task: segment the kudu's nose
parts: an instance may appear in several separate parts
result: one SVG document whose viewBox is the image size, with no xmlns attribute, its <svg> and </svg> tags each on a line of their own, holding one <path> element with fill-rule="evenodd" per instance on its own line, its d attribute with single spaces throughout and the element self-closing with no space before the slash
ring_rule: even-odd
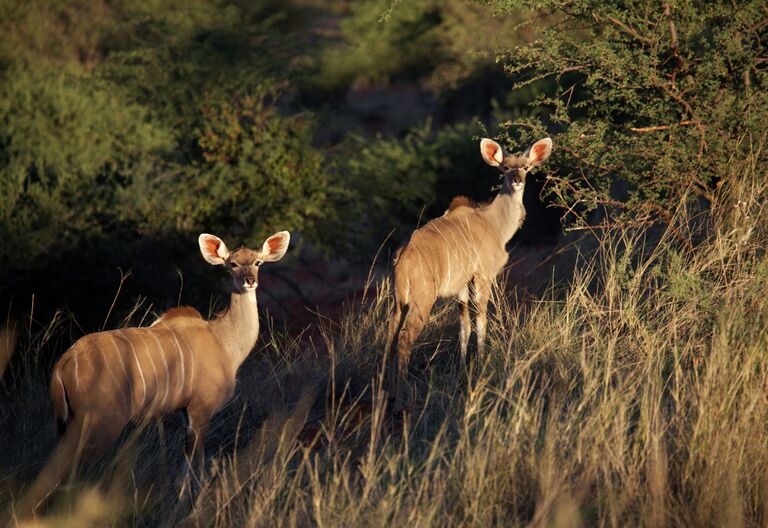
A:
<svg viewBox="0 0 768 528">
<path fill-rule="evenodd" d="M 244 280 L 244 285 L 248 287 L 254 287 L 256 284 L 256 279 L 253 277 L 245 277 Z"/>
</svg>

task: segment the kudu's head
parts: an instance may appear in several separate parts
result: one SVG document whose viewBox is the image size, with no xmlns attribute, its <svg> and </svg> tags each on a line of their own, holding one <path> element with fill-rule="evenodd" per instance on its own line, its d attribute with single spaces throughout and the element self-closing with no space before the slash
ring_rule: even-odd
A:
<svg viewBox="0 0 768 528">
<path fill-rule="evenodd" d="M 230 253 L 225 244 L 220 238 L 210 234 L 201 234 L 198 241 L 201 252 L 206 261 L 214 265 L 225 265 L 232 277 L 234 290 L 239 293 L 253 292 L 258 286 L 258 270 L 262 263 L 278 261 L 283 257 L 289 245 L 290 235 L 288 231 L 281 231 L 271 236 L 265 241 L 260 250 L 253 250 L 242 247 Z"/>
<path fill-rule="evenodd" d="M 505 185 L 512 193 L 523 192 L 526 174 L 534 167 L 545 163 L 550 156 L 552 149 L 552 142 L 550 138 L 545 138 L 536 142 L 523 153 L 509 154 L 496 142 L 487 138 L 483 138 L 480 143 L 480 149 L 482 157 L 487 164 L 499 168 L 504 175 Z"/>
</svg>

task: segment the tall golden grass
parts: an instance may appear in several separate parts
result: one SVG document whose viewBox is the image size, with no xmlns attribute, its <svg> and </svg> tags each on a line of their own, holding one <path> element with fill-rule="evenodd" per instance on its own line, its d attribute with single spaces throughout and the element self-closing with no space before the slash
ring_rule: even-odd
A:
<svg viewBox="0 0 768 528">
<path fill-rule="evenodd" d="M 489 325 L 487 354 L 475 358 L 467 374 L 457 363 L 454 306 L 440 308 L 422 337 L 410 370 L 410 408 L 405 416 L 392 416 L 382 384 L 383 350 L 391 302 L 385 281 L 373 301 L 353 310 L 338 323 L 325 323 L 321 343 L 275 337 L 240 377 L 239 399 L 220 415 L 209 448 L 208 470 L 195 500 L 179 502 L 172 479 L 180 473 L 180 423 L 136 433 L 141 441 L 124 443 L 132 456 L 107 456 L 99 468 L 75 473 L 32 526 L 140 525 L 233 526 L 636 526 L 755 526 L 768 524 L 768 269 L 765 176 L 747 162 L 735 166 L 715 205 L 698 215 L 682 205 L 673 230 L 605 232 L 595 250 L 578 256 L 569 281 L 551 286 L 538 301 L 518 303 L 500 288 Z M 12 509 L 13 497 L 44 460 L 53 432 L 40 414 L 27 425 L 9 426 L 6 412 L 3 443 L 43 440 L 40 449 L 15 447 L 0 457 L 6 483 L 0 503 Z M 44 378 L 30 369 L 19 374 L 30 386 L 10 399 L 32 399 L 31 409 L 43 406 Z M 692 248 L 679 244 L 680 232 L 693 241 Z M 34 349 L 17 352 L 33 359 Z"/>
</svg>

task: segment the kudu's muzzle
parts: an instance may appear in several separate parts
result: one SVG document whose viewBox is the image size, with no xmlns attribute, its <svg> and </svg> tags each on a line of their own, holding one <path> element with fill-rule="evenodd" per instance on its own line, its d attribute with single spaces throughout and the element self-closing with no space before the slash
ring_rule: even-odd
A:
<svg viewBox="0 0 768 528">
<path fill-rule="evenodd" d="M 506 176 L 509 183 L 515 185 L 525 184 L 525 179 L 526 171 L 522 170 L 513 169 L 508 171 Z"/>
</svg>

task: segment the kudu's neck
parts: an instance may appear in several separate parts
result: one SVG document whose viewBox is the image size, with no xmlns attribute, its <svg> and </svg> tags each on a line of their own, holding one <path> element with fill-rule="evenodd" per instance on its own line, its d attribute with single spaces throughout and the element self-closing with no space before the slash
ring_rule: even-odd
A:
<svg viewBox="0 0 768 528">
<path fill-rule="evenodd" d="M 516 190 L 511 188 L 506 182 L 492 202 L 484 211 L 486 215 L 498 229 L 498 233 L 505 244 L 508 242 L 520 227 L 525 216 L 525 210 L 523 204 L 523 189 Z"/>
<path fill-rule="evenodd" d="M 236 371 L 250 353 L 257 341 L 259 329 L 258 311 L 255 290 L 243 293 L 233 292 L 231 296 L 229 306 L 225 313 L 211 321 L 211 328 L 213 332 L 223 345 L 226 353 L 231 361 L 233 366 Z"/>
</svg>

